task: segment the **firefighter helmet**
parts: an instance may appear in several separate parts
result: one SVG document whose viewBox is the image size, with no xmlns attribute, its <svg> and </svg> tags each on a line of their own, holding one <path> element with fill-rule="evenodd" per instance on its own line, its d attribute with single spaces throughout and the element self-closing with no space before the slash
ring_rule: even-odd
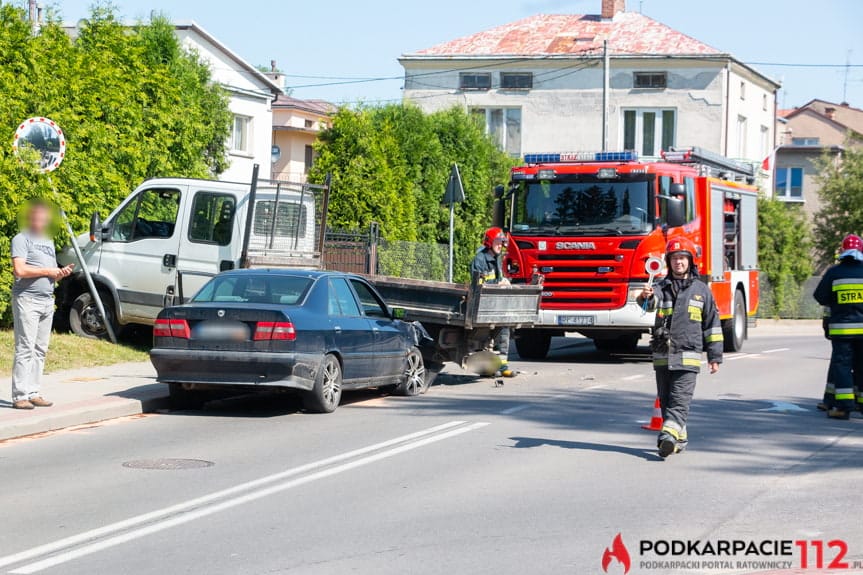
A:
<svg viewBox="0 0 863 575">
<path fill-rule="evenodd" d="M 842 246 L 842 252 L 846 252 L 850 250 L 855 250 L 863 252 L 863 239 L 859 236 L 855 234 L 849 234 L 843 239 Z"/>
<path fill-rule="evenodd" d="M 487 248 L 491 248 L 493 244 L 496 240 L 500 240 L 505 246 L 507 242 L 506 236 L 502 229 L 498 227 L 492 227 L 485 231 L 483 242 L 483 246 Z"/>
<path fill-rule="evenodd" d="M 689 270 L 694 271 L 695 264 L 694 260 L 696 251 L 693 243 L 688 238 L 682 237 L 674 237 L 667 242 L 665 260 L 666 258 L 666 264 L 669 270 L 671 269 L 671 257 L 673 254 L 680 253 L 684 254 L 688 257 L 689 263 Z"/>
</svg>

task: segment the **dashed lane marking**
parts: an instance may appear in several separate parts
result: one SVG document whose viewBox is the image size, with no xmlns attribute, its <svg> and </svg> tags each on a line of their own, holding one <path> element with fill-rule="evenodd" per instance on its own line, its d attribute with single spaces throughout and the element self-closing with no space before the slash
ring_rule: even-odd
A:
<svg viewBox="0 0 863 575">
<path fill-rule="evenodd" d="M 533 404 L 524 404 L 511 407 L 500 412 L 501 414 L 506 415 L 513 414 L 525 410 L 534 406 Z"/>
<path fill-rule="evenodd" d="M 760 353 L 768 354 L 782 352 L 786 351 L 790 351 L 790 348 L 776 348 L 774 349 L 766 350 Z"/>
</svg>

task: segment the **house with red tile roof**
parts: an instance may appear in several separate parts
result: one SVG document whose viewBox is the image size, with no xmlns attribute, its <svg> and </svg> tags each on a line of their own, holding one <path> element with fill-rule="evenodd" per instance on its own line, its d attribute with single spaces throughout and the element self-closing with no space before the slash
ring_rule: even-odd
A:
<svg viewBox="0 0 863 575">
<path fill-rule="evenodd" d="M 729 54 L 641 14 L 626 11 L 625 0 L 596 0 L 600 15 L 537 15 L 402 55 L 400 61 L 405 71 L 404 99 L 429 111 L 462 105 L 480 116 L 498 145 L 516 157 L 527 153 L 567 150 L 633 149 L 643 156 L 655 157 L 671 146 L 699 146 L 724 155 L 759 163 L 773 151 L 778 83 Z"/>
</svg>

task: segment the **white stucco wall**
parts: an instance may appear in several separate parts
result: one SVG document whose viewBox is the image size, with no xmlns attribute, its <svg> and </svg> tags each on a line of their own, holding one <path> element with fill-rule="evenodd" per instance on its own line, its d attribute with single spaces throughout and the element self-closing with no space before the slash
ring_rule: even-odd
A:
<svg viewBox="0 0 863 575">
<path fill-rule="evenodd" d="M 469 108 L 486 107 L 520 107 L 522 111 L 522 153 L 574 150 L 597 150 L 602 148 L 602 76 L 601 61 L 593 61 L 592 66 L 583 69 L 574 60 L 546 60 L 516 67 L 503 61 L 449 60 L 424 61 L 402 60 L 406 73 L 404 98 L 429 111 L 458 106 Z M 675 109 L 676 113 L 676 146 L 699 146 L 718 153 L 725 153 L 724 140 L 726 100 L 725 63 L 720 61 L 612 59 L 610 82 L 609 131 L 609 150 L 623 149 L 623 110 L 629 108 Z M 751 82 L 746 100 L 733 102 L 731 129 L 735 131 L 737 114 L 747 114 L 749 125 L 747 159 L 762 161 L 758 129 L 767 125 L 772 143 L 774 96 L 769 92 L 767 112 L 761 110 L 763 88 Z M 493 88 L 486 92 L 459 90 L 459 67 L 470 68 L 470 72 L 491 72 Z M 505 91 L 497 89 L 500 72 L 533 72 L 534 88 L 528 91 Z M 637 71 L 667 72 L 667 88 L 659 90 L 633 89 L 633 74 Z"/>
<path fill-rule="evenodd" d="M 258 163 L 260 167 L 259 178 L 268 180 L 271 175 L 272 110 L 271 103 L 275 96 L 271 88 L 262 82 L 252 71 L 238 63 L 229 53 L 189 28 L 179 28 L 176 33 L 184 47 L 195 52 L 210 65 L 214 81 L 221 85 L 229 92 L 231 113 L 251 118 L 250 134 L 250 148 L 248 153 L 237 153 L 232 150 L 227 151 L 230 166 L 219 178 L 224 181 L 247 182 L 251 180 L 253 164 Z"/>
</svg>

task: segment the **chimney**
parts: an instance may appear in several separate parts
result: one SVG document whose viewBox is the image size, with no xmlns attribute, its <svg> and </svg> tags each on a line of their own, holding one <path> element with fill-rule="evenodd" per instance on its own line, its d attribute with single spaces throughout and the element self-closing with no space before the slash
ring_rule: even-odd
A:
<svg viewBox="0 0 863 575">
<path fill-rule="evenodd" d="M 284 74 L 278 68 L 276 60 L 271 60 L 270 65 L 270 71 L 264 73 L 264 75 L 274 82 L 283 92 L 286 87 L 286 78 Z"/>
<path fill-rule="evenodd" d="M 602 0 L 602 7 L 601 18 L 604 20 L 612 20 L 617 13 L 626 12 L 626 0 Z"/>
<path fill-rule="evenodd" d="M 826 107 L 824 111 L 825 114 L 828 119 L 833 120 L 835 119 L 835 114 L 836 110 L 835 107 Z"/>
</svg>

